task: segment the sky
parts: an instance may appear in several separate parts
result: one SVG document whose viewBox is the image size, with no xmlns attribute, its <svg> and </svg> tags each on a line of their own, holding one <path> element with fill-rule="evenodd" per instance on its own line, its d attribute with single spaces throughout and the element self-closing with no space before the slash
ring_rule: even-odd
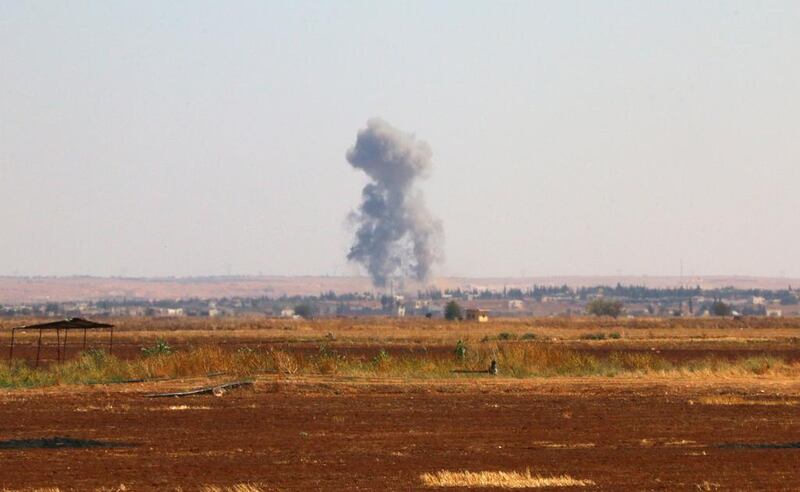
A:
<svg viewBox="0 0 800 492">
<path fill-rule="evenodd" d="M 513 2 L 487 1 L 252 1 L 118 1 L 0 1 L 0 275 L 196 276 L 229 274 L 348 275 L 362 272 L 346 260 L 354 232 L 347 215 L 357 207 L 366 176 L 346 163 L 345 154 L 369 118 L 378 117 L 428 143 L 433 153 L 431 175 L 420 183 L 430 210 L 444 227 L 444 259 L 433 274 L 467 276 L 608 275 L 679 275 L 735 275 L 800 276 L 800 63 L 800 2 L 590 1 Z"/>
</svg>

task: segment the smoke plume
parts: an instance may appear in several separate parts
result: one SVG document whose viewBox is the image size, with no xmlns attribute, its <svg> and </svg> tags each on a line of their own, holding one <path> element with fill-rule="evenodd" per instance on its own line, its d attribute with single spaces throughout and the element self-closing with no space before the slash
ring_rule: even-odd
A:
<svg viewBox="0 0 800 492">
<path fill-rule="evenodd" d="M 416 179 L 426 177 L 431 167 L 431 149 L 427 143 L 417 140 L 414 135 L 402 132 L 380 119 L 369 119 L 366 128 L 358 132 L 356 143 L 346 154 L 347 161 L 355 168 L 364 171 L 372 181 L 362 189 L 362 201 L 357 210 L 351 214 L 351 219 L 358 225 L 354 241 L 347 258 L 365 266 L 372 278 L 374 285 L 383 287 L 391 277 L 410 277 L 422 282 L 428 277 L 433 263 L 441 259 L 442 223 L 430 214 L 425 205 L 421 192 L 415 189 Z"/>
</svg>

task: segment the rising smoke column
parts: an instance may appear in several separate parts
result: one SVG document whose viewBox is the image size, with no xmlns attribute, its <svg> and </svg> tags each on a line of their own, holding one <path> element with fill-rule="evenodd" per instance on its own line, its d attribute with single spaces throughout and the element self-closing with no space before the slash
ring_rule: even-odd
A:
<svg viewBox="0 0 800 492">
<path fill-rule="evenodd" d="M 362 200 L 358 209 L 350 217 L 358 225 L 354 241 L 347 258 L 365 266 L 372 278 L 374 286 L 383 287 L 392 276 L 411 277 L 421 282 L 428 277 L 433 263 L 441 259 L 441 249 L 442 229 L 441 222 L 430 214 L 425 206 L 422 194 L 414 187 L 416 179 L 426 177 L 431 167 L 431 150 L 428 144 L 393 127 L 381 119 L 375 118 L 369 120 L 366 128 L 358 132 L 356 143 L 346 154 L 347 161 L 355 168 L 364 171 L 372 181 L 362 189 Z"/>
</svg>

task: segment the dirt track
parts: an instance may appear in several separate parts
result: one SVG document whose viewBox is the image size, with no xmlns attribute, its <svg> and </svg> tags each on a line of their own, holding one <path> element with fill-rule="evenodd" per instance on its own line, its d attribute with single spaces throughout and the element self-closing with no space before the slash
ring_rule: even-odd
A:
<svg viewBox="0 0 800 492">
<path fill-rule="evenodd" d="M 800 383 L 759 380 L 734 383 L 649 383 L 638 380 L 572 380 L 412 383 L 262 380 L 253 389 L 231 392 L 222 397 L 204 396 L 179 399 L 144 399 L 145 391 L 190 387 L 201 382 L 64 388 L 0 393 L 0 489 L 54 486 L 77 490 L 124 485 L 130 490 L 161 490 L 179 486 L 191 490 L 200 485 L 257 482 L 276 489 L 333 490 L 407 490 L 420 487 L 419 474 L 439 470 L 521 470 L 595 480 L 598 490 L 691 490 L 704 483 L 724 489 L 796 490 L 800 475 Z M 738 396 L 751 404 L 711 405 L 701 403 L 702 397 L 721 393 Z M 53 441 L 57 437 L 98 442 Z M 101 445 L 120 447 L 67 447 Z"/>
</svg>

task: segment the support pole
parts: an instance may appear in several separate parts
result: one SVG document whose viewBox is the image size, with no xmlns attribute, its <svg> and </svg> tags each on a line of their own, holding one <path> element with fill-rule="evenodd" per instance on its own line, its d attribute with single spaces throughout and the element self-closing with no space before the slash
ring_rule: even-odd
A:
<svg viewBox="0 0 800 492">
<path fill-rule="evenodd" d="M 15 332 L 16 328 L 12 328 L 12 332 L 10 345 L 10 349 L 9 360 L 13 360 L 13 352 L 15 340 Z"/>
<path fill-rule="evenodd" d="M 65 329 L 65 334 L 63 344 L 62 358 L 65 363 L 66 360 L 66 348 L 68 331 L 69 331 L 66 327 Z"/>
<path fill-rule="evenodd" d="M 56 329 L 57 333 L 57 363 L 61 363 L 61 346 L 60 333 L 60 329 L 58 328 Z"/>
<path fill-rule="evenodd" d="M 87 350 L 86 349 L 86 343 L 87 337 L 86 339 L 87 334 L 87 330 L 88 329 L 84 328 L 83 337 L 83 351 Z"/>
<path fill-rule="evenodd" d="M 109 351 L 109 355 L 111 355 L 113 351 L 113 339 L 114 329 L 112 325 L 110 328 L 110 338 Z"/>
<path fill-rule="evenodd" d="M 39 334 L 37 347 L 37 351 L 35 367 L 39 368 L 38 367 L 40 355 L 42 339 L 42 330 L 40 327 L 39 332 Z"/>
</svg>

